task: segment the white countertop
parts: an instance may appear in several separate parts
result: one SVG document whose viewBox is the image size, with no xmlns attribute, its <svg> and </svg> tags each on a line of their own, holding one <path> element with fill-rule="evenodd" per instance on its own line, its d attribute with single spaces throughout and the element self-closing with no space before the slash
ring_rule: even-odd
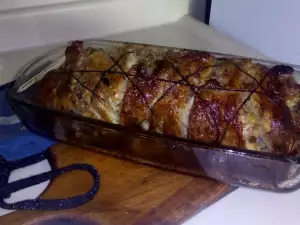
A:
<svg viewBox="0 0 300 225">
<path fill-rule="evenodd" d="M 186 222 L 185 225 L 214 224 L 247 225 L 278 225 L 284 222 L 290 225 L 299 224 L 298 219 L 298 198 L 300 201 L 300 191 L 286 194 L 278 194 L 244 188 L 240 188 L 203 211 Z M 187 15 L 175 22 L 159 26 L 131 32 L 125 32 L 121 34 L 107 36 L 107 32 L 99 35 L 108 39 L 130 41 L 143 42 L 151 44 L 156 44 L 208 50 L 216 52 L 229 53 L 259 58 L 266 58 L 263 54 L 220 33 L 203 24 L 192 19 Z M 0 77 L 0 82 L 4 83 L 13 78 L 13 75 L 19 66 L 23 64 L 31 58 L 51 47 L 52 46 L 37 48 L 11 52 L 3 52 L 0 56 Z M 177 20 L 173 15 L 173 21 Z"/>
<path fill-rule="evenodd" d="M 239 188 L 239 189 L 226 196 L 222 199 L 184 223 L 184 225 L 198 225 L 202 224 L 207 225 L 211 224 L 216 225 L 281 225 L 285 224 L 292 225 L 299 225 L 299 208 L 300 191 L 283 194 L 273 193 L 257 190 L 253 190 L 245 188 Z"/>
</svg>

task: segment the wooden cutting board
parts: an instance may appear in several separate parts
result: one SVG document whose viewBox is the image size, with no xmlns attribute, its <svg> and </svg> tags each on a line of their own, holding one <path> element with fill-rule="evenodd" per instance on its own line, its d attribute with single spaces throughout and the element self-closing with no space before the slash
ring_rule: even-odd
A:
<svg viewBox="0 0 300 225">
<path fill-rule="evenodd" d="M 85 205 L 75 209 L 69 210 L 50 212 L 23 211 L 16 212 L 0 218 L 0 224 L 18 225 L 23 224 L 29 225 L 45 219 L 52 219 L 56 217 L 67 217 L 73 221 L 77 218 L 82 218 L 95 221 L 87 224 L 117 225 L 121 224 L 132 225 L 171 225 L 181 224 L 185 221 L 224 196 L 234 190 L 234 188 L 209 179 L 200 178 L 184 175 L 118 159 L 100 154 L 92 151 L 62 144 L 57 144 L 51 150 L 54 157 L 56 166 L 61 167 L 74 163 L 86 163 L 91 164 L 97 168 L 101 175 L 101 188 L 99 192 L 93 200 Z M 80 171 L 76 171 L 62 176 L 54 180 L 46 191 L 42 196 L 42 198 L 68 197 L 80 194 L 89 189 L 92 184 L 92 180 L 89 174 Z M 76 223 L 64 223 L 64 225 L 71 225 Z"/>
</svg>

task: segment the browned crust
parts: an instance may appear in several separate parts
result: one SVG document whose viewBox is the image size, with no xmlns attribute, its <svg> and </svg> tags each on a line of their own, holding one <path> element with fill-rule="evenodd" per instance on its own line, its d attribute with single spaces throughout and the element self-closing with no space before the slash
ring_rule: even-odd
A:
<svg viewBox="0 0 300 225">
<path fill-rule="evenodd" d="M 49 72 L 40 83 L 39 102 L 48 107 L 71 112 L 94 118 L 127 126 L 198 141 L 232 147 L 245 148 L 247 143 L 256 142 L 258 135 L 249 136 L 245 140 L 245 121 L 250 120 L 248 114 L 252 113 L 254 118 L 253 129 L 260 126 L 259 135 L 267 142 L 268 150 L 280 154 L 286 154 L 294 150 L 300 133 L 300 86 L 296 83 L 291 74 L 278 75 L 264 66 L 248 60 L 234 59 L 217 59 L 211 54 L 205 52 L 184 50 L 175 52 L 170 52 L 158 48 L 141 45 L 129 45 L 108 53 L 103 50 L 89 48 L 84 49 L 81 42 L 75 42 L 66 49 L 66 61 L 59 70 Z M 261 150 L 258 143 L 253 150 Z"/>
<path fill-rule="evenodd" d="M 234 93 L 210 91 L 202 91 L 195 99 L 194 105 L 191 111 L 189 125 L 188 137 L 193 140 L 205 142 L 210 143 L 221 143 L 228 146 L 244 147 L 244 143 L 242 135 L 241 125 L 238 119 L 238 107 L 242 104 L 243 96 L 238 93 Z"/>
</svg>

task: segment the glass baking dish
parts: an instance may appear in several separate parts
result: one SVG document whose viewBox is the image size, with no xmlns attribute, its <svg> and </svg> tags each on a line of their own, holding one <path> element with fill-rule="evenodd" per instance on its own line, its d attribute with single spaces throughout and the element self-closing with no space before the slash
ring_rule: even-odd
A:
<svg viewBox="0 0 300 225">
<path fill-rule="evenodd" d="M 40 134 L 45 135 L 54 139 L 95 150 L 102 153 L 165 169 L 197 176 L 207 177 L 236 186 L 244 186 L 280 192 L 285 192 L 298 189 L 300 182 L 300 161 L 298 156 L 279 156 L 268 153 L 223 147 L 218 147 L 193 141 L 132 129 L 123 126 L 85 117 L 71 113 L 60 111 L 42 106 L 32 100 L 39 82 L 47 71 L 58 68 L 64 62 L 66 45 L 51 51 L 29 63 L 18 72 L 16 80 L 9 90 L 8 97 L 16 113 L 28 128 Z M 84 41 L 85 46 L 104 49 L 113 46 L 117 46 L 124 43 L 119 42 L 92 40 Z M 275 62 L 252 59 L 252 61 L 268 66 L 277 65 Z M 230 57 L 239 58 L 243 57 L 214 53 L 209 53 L 220 58 Z M 298 66 L 291 65 L 297 72 Z M 162 47 L 168 49 L 175 49 L 177 48 Z M 296 77 L 297 83 L 300 78 Z"/>
</svg>

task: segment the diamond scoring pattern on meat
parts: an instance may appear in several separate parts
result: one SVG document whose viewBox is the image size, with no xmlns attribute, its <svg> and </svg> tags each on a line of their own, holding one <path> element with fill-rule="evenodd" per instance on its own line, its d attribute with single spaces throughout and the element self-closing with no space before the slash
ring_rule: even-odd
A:
<svg viewBox="0 0 300 225">
<path fill-rule="evenodd" d="M 73 42 L 66 50 L 66 62 L 58 70 L 49 72 L 42 81 L 40 102 L 49 107 L 76 113 L 89 117 L 127 126 L 145 130 L 216 145 L 236 147 L 259 151 L 274 152 L 278 154 L 287 154 L 295 149 L 298 138 L 300 120 L 298 113 L 300 102 L 299 86 L 292 77 L 293 69 L 283 65 L 277 65 L 270 69 L 249 59 L 217 58 L 210 53 L 185 49 L 177 50 L 138 44 L 125 44 L 113 49 L 102 49 L 84 48 L 82 42 Z"/>
</svg>

